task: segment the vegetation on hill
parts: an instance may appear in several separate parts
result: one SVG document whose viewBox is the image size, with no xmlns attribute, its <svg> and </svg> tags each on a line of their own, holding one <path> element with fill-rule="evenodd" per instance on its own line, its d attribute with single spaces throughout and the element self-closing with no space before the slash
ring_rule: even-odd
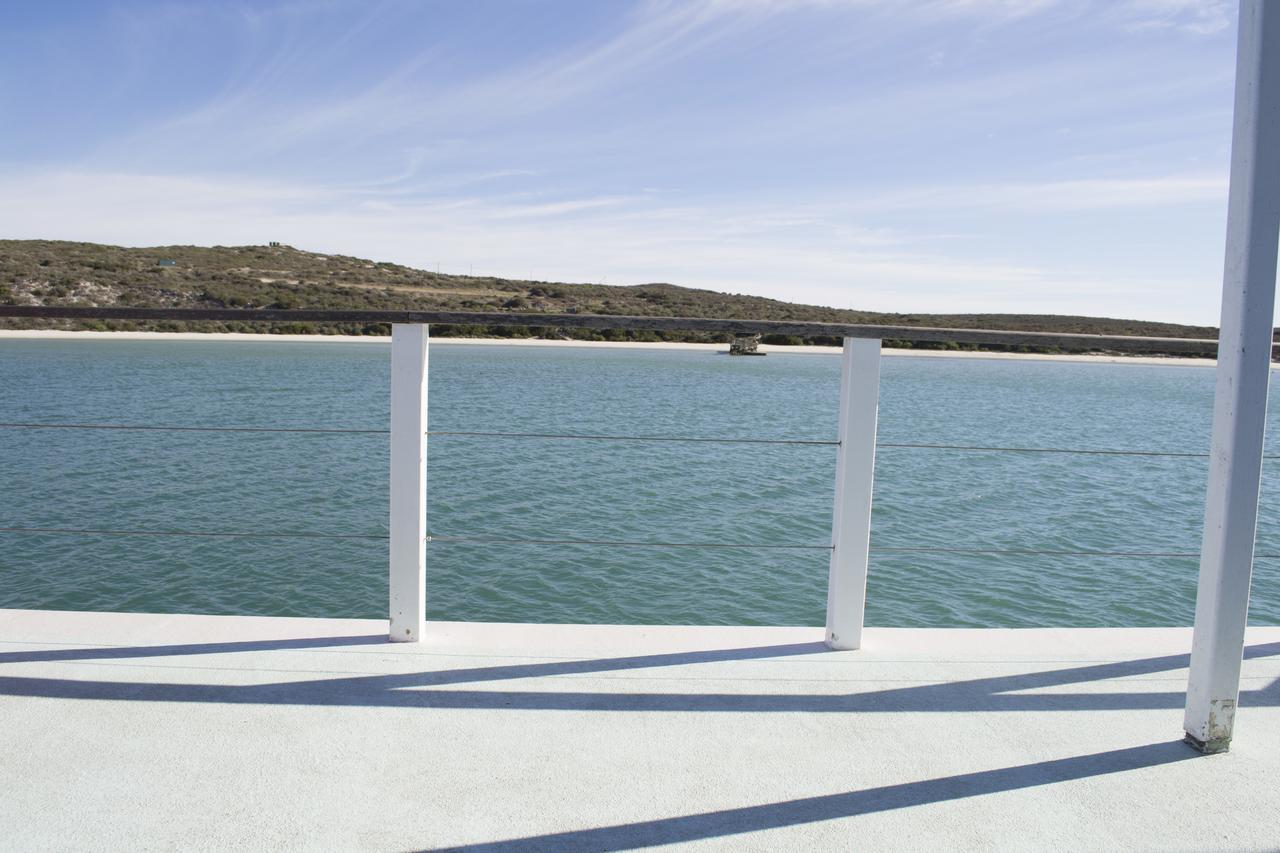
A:
<svg viewBox="0 0 1280 853">
<path fill-rule="evenodd" d="M 66 241 L 0 240 L 0 304 L 165 307 L 391 310 L 403 309 L 674 316 L 931 326 L 1172 337 L 1217 337 L 1214 328 L 1151 322 L 1068 316 L 999 314 L 892 314 L 804 305 L 753 296 L 726 294 L 659 283 L 631 286 L 559 283 L 444 274 L 346 256 L 320 254 L 282 246 L 128 248 Z M 28 321 L 0 319 L 0 328 L 33 328 L 380 335 L 390 332 L 386 324 L 352 324 L 201 322 Z M 571 338 L 593 340 L 657 340 L 726 341 L 727 335 L 480 326 L 433 326 L 433 335 Z M 829 340 L 767 335 L 765 343 L 833 343 Z M 961 348 L 955 344 L 916 344 L 920 347 Z"/>
</svg>

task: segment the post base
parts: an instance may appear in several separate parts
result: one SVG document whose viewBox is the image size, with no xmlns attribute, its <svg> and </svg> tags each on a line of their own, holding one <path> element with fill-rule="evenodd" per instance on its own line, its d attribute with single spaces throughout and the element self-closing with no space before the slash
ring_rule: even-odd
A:
<svg viewBox="0 0 1280 853">
<path fill-rule="evenodd" d="M 828 633 L 824 642 L 828 649 L 835 651 L 844 650 L 856 650 L 860 648 L 860 638 L 852 641 L 843 640 L 836 635 Z"/>
<path fill-rule="evenodd" d="M 1228 737 L 1211 739 L 1207 741 L 1203 741 L 1189 733 L 1185 733 L 1184 742 L 1185 743 L 1202 754 L 1219 754 L 1228 752 L 1231 739 Z"/>
<path fill-rule="evenodd" d="M 403 642 L 415 643 L 420 642 L 422 637 L 425 632 L 424 627 L 421 626 L 415 629 L 412 625 L 407 626 L 401 625 L 391 625 L 388 637 L 389 642 Z"/>
</svg>

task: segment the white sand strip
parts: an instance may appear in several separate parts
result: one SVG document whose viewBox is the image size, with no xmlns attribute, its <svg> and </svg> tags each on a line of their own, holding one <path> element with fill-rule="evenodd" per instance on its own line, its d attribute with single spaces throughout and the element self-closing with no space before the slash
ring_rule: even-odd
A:
<svg viewBox="0 0 1280 853">
<path fill-rule="evenodd" d="M 389 336 L 304 335 L 284 334 L 216 333 L 110 332 L 45 330 L 0 330 L 0 339 L 103 341 L 184 341 L 213 342 L 390 344 Z M 1080 354 L 1042 354 L 941 350 L 887 349 L 882 350 L 885 356 L 907 357 L 1051 361 L 1104 364 L 1138 364 L 1181 367 L 1211 367 L 1217 364 L 1215 359 L 1154 356 L 1127 356 Z M 726 352 L 726 344 L 670 342 L 635 342 L 556 340 L 524 338 L 435 338 L 432 345 L 575 347 Z M 814 346 L 779 346 L 761 345 L 761 352 L 800 355 L 831 355 L 840 353 L 840 347 Z"/>
</svg>

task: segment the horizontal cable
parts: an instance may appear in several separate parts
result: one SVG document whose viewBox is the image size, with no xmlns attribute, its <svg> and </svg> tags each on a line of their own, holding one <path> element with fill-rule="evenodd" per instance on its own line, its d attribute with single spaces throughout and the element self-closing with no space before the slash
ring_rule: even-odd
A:
<svg viewBox="0 0 1280 853">
<path fill-rule="evenodd" d="M 526 539 L 487 537 L 428 536 L 426 540 L 453 543 L 568 545 L 594 545 L 632 547 L 742 548 L 832 550 L 830 545 L 785 545 L 722 543 L 684 543 L 604 540 L 552 539 Z M 915 547 L 871 546 L 869 550 L 875 552 L 910 553 L 946 553 L 986 555 L 1137 557 L 1162 558 L 1179 558 L 1200 557 L 1199 553 L 1187 552 L 1072 551 L 1058 550 L 949 548 L 920 546 Z M 1258 554 L 1255 558 L 1280 559 L 1280 555 Z"/>
<path fill-rule="evenodd" d="M 494 432 L 469 431 L 428 431 L 427 436 L 449 436 L 511 438 L 674 442 L 696 442 L 799 445 L 839 445 L 837 441 L 821 440 L 651 436 Z M 58 429 L 199 432 L 258 433 L 289 433 L 390 434 L 388 429 L 301 428 L 168 426 L 92 424 L 0 423 L 0 428 L 17 429 Z"/>
<path fill-rule="evenodd" d="M 967 451 L 989 451 L 1002 452 L 1072 454 L 1118 456 L 1169 457 L 1208 458 L 1209 453 L 1189 452 L 1095 449 L 1071 448 L 1015 447 L 942 444 L 877 442 L 877 448 L 926 449 L 933 449 Z M 1280 458 L 1276 455 L 1263 455 L 1265 459 Z"/>
<path fill-rule="evenodd" d="M 387 534 L 341 534 L 270 532 L 228 532 L 169 530 L 103 529 L 83 529 L 52 527 L 0 527 L 0 533 L 36 533 L 86 535 L 153 536 L 233 538 L 286 538 L 317 539 L 378 539 L 385 540 L 389 538 Z"/>
<path fill-rule="evenodd" d="M 213 427 L 83 424 L 11 423 L 0 423 L 0 428 L 17 429 L 61 429 L 94 430 L 157 431 L 195 432 L 264 433 L 328 433 L 351 434 L 389 434 L 387 429 L 302 428 L 250 427 Z"/>
<path fill-rule="evenodd" d="M 171 531 L 122 529 L 85 529 L 46 527 L 0 527 L 0 533 L 35 533 L 89 535 L 268 538 L 366 539 L 385 540 L 390 537 L 385 534 L 330 534 L 308 533 L 244 532 Z M 515 539 L 480 537 L 449 537 L 427 536 L 426 541 L 499 544 L 522 544 L 607 545 L 629 547 L 749 548 L 778 549 L 813 549 L 830 550 L 830 546 L 816 545 L 783 545 L 761 544 L 644 542 L 633 542 L 606 540 L 544 539 Z"/>
<path fill-rule="evenodd" d="M 647 436 L 576 434 L 528 433 L 461 431 L 428 431 L 427 436 L 460 436 L 506 438 L 554 439 L 659 442 L 694 442 L 795 445 L 838 445 L 839 441 L 827 440 L 727 438 L 707 437 Z"/>
<path fill-rule="evenodd" d="M 427 537 L 428 542 L 480 544 L 525 544 L 548 545 L 583 545 L 629 547 L 683 548 L 779 549 L 832 550 L 830 545 L 786 544 L 723 543 L 715 542 L 671 542 L 565 539 L 520 539 L 512 538 L 436 536 L 432 535 Z"/>
<path fill-rule="evenodd" d="M 831 546 L 812 544 L 771 544 L 749 543 L 632 541 L 619 540 L 464 537 L 428 535 L 425 540 L 446 543 L 487 544 L 581 545 L 629 547 L 831 550 Z M 345 539 L 388 540 L 388 534 L 344 534 L 273 532 L 232 532 L 168 530 L 110 529 L 88 529 L 53 527 L 0 527 L 0 533 L 193 537 L 234 538 Z M 1084 551 L 1017 549 L 986 549 L 919 546 L 870 546 L 872 552 L 903 553 L 945 553 L 1002 556 L 1056 556 L 1166 558 L 1195 558 L 1201 555 L 1197 552 L 1144 552 L 1093 550 Z M 1280 559 L 1280 554 L 1254 554 L 1255 559 Z"/>
<path fill-rule="evenodd" d="M 877 552 L 906 553 L 946 553 L 980 555 L 1043 556 L 1075 556 L 1173 558 L 1197 558 L 1201 555 L 1197 552 L 1142 552 L 1089 550 L 1085 551 L 1018 549 L 985 549 L 918 546 L 914 547 L 871 546 L 870 550 Z M 1280 555 L 1271 555 L 1259 554 L 1256 558 L 1273 558 Z"/>
<path fill-rule="evenodd" d="M 426 436 L 443 437 L 453 436 L 470 437 L 621 441 L 765 444 L 789 445 L 838 446 L 840 441 L 809 439 L 766 439 L 717 437 L 653 436 L 464 431 L 427 431 Z M 389 435 L 388 429 L 256 427 L 155 426 L 147 425 L 25 423 L 0 423 L 0 428 L 15 429 L 56 429 L 252 433 L 372 434 Z M 877 448 L 950 450 L 965 451 L 1189 458 L 1208 458 L 1209 453 L 1191 452 L 971 445 L 925 443 L 877 442 Z M 1279 459 L 1279 454 L 1264 454 L 1263 459 Z"/>
</svg>

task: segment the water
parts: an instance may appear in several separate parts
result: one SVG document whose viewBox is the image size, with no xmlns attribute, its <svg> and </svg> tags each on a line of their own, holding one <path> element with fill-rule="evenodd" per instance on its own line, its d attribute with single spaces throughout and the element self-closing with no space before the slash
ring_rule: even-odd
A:
<svg viewBox="0 0 1280 853">
<path fill-rule="evenodd" d="M 612 442 L 439 437 L 430 440 L 428 525 L 434 535 L 823 545 L 829 539 L 834 447 Z M 0 526 L 386 534 L 387 436 L 43 430 L 0 430 Z M 431 429 L 833 439 L 839 359 L 809 354 L 738 360 L 703 352 L 435 344 L 431 356 Z M 389 351 L 385 344 L 85 342 L 0 340 L 0 421 L 231 426 L 386 428 Z M 1191 552 L 1198 550 L 1206 459 L 1073 456 L 881 448 L 877 462 L 872 546 Z M 822 624 L 828 554 L 820 550 L 710 550 L 432 543 L 428 545 L 428 616 L 464 620 L 732 624 Z M 366 617 L 385 617 L 385 540 L 254 539 L 0 534 L 0 607 Z M 884 359 L 879 439 L 894 442 L 1206 451 L 1214 374 L 1203 368 L 923 358 Z M 1191 624 L 1197 564 L 1195 559 L 998 556 L 874 552 L 868 594 L 868 624 L 910 626 L 1067 626 Z M 1251 620 L 1280 625 L 1280 560 L 1261 559 L 1256 567 Z M 1265 470 L 1259 553 L 1280 554 L 1276 459 Z"/>
</svg>

